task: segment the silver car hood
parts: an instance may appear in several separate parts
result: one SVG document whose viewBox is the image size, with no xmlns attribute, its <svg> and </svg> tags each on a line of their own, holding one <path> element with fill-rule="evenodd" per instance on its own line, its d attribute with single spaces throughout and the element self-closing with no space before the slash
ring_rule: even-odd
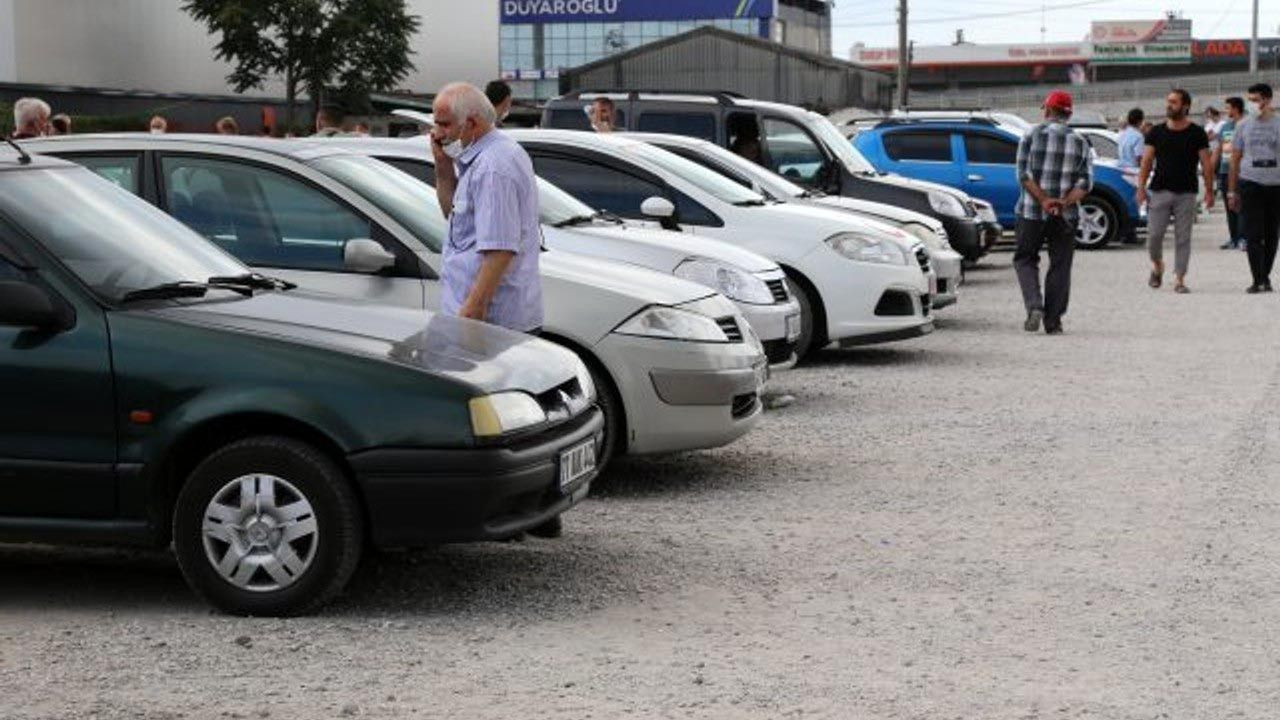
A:
<svg viewBox="0 0 1280 720">
<path fill-rule="evenodd" d="M 730 264 L 752 273 L 775 271 L 779 269 L 776 263 L 758 254 L 726 242 L 692 234 L 609 223 L 557 228 L 544 228 L 544 235 L 551 247 L 576 253 L 633 263 L 664 272 L 672 272 L 682 262 L 691 257 L 703 257 Z"/>
<path fill-rule="evenodd" d="M 563 289 L 570 289 L 564 286 L 576 286 L 582 301 L 590 303 L 593 293 L 605 292 L 629 300 L 636 309 L 651 305 L 679 305 L 717 294 L 704 286 L 639 266 L 591 257 L 561 250 L 551 250 L 542 254 L 540 264 L 545 290 L 551 282 Z"/>
<path fill-rule="evenodd" d="M 469 384 L 487 393 L 513 389 L 541 394 L 575 377 L 580 360 L 566 349 L 524 334 L 480 322 L 433 312 L 365 302 L 301 290 L 257 294 L 251 298 L 183 304 L 147 312 L 181 322 L 226 331 L 249 333 L 402 365 Z"/>
</svg>

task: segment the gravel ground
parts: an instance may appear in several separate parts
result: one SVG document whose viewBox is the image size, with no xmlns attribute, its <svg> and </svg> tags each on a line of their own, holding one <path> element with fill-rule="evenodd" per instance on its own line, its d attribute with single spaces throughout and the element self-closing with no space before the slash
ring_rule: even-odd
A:
<svg viewBox="0 0 1280 720">
<path fill-rule="evenodd" d="M 797 402 L 768 414 L 753 434 L 725 450 L 623 462 L 593 500 L 568 515 L 565 538 L 380 555 L 367 561 L 343 599 L 319 616 L 293 620 L 237 619 L 212 614 L 189 594 L 169 556 L 20 547 L 0 548 L 0 715 L 9 718 L 347 717 L 570 718 L 1269 718 L 1280 708 L 1280 487 L 1268 473 L 1280 453 L 1280 296 L 1248 296 L 1244 254 L 1216 250 L 1221 214 L 1200 224 L 1188 296 L 1147 289 L 1144 253 L 1136 247 L 1077 254 L 1073 303 L 1065 336 L 1026 335 L 1008 252 L 995 254 L 970 274 L 959 305 L 941 312 L 935 335 L 889 346 L 828 354 L 774 381 Z"/>
</svg>

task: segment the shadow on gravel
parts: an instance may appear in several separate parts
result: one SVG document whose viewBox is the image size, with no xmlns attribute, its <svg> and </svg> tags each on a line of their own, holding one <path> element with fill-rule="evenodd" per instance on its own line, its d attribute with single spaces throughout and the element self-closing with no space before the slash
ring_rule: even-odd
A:
<svg viewBox="0 0 1280 720">
<path fill-rule="evenodd" d="M 830 349 L 817 352 L 807 359 L 800 369 L 848 366 L 875 367 L 906 364 L 927 361 L 934 362 L 941 356 L 948 354 L 946 350 L 900 347 L 892 347 L 879 345 L 845 349 Z"/>
<path fill-rule="evenodd" d="M 694 452 L 671 455 L 624 457 L 615 460 L 605 472 L 605 477 L 593 487 L 592 499 L 605 501 L 653 497 L 666 498 L 682 495 L 710 493 L 741 489 L 749 479 L 769 477 L 774 471 L 784 471 L 784 462 L 768 454 L 727 449 L 718 451 Z"/>
<path fill-rule="evenodd" d="M 173 557 L 168 551 L 110 550 L 24 545 L 0 545 L 0 611 L 25 609 L 38 610 L 73 609 L 97 612 L 118 610 L 187 609 L 205 612 L 205 605 L 188 590 Z"/>
</svg>

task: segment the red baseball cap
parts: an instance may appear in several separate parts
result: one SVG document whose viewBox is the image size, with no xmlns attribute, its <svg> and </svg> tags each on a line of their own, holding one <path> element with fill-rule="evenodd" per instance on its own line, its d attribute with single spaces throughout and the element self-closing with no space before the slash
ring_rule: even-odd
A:
<svg viewBox="0 0 1280 720">
<path fill-rule="evenodd" d="M 1048 94 L 1043 104 L 1043 108 L 1060 110 L 1070 113 L 1073 108 L 1073 101 L 1071 96 L 1067 91 L 1055 90 Z"/>
</svg>

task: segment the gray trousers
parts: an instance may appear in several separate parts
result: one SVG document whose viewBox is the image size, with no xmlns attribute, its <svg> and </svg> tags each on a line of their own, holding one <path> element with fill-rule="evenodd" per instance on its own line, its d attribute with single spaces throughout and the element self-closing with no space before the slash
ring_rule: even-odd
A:
<svg viewBox="0 0 1280 720">
<path fill-rule="evenodd" d="M 1033 220 L 1018 218 L 1016 226 L 1016 245 L 1013 263 L 1027 311 L 1042 310 L 1047 323 L 1056 325 L 1067 311 L 1069 299 L 1076 229 L 1075 224 L 1055 215 L 1045 220 Z M 1044 291 L 1042 296 L 1040 277 L 1040 251 L 1043 244 L 1048 246 L 1049 268 L 1045 276 Z"/>
<path fill-rule="evenodd" d="M 1148 246 L 1150 257 L 1153 262 L 1161 262 L 1163 257 L 1163 244 L 1165 233 L 1171 219 L 1174 225 L 1175 255 L 1174 273 L 1178 275 L 1185 275 L 1189 265 L 1193 224 L 1195 218 L 1198 194 L 1196 192 L 1178 193 L 1162 190 L 1149 192 L 1148 211 Z"/>
</svg>

